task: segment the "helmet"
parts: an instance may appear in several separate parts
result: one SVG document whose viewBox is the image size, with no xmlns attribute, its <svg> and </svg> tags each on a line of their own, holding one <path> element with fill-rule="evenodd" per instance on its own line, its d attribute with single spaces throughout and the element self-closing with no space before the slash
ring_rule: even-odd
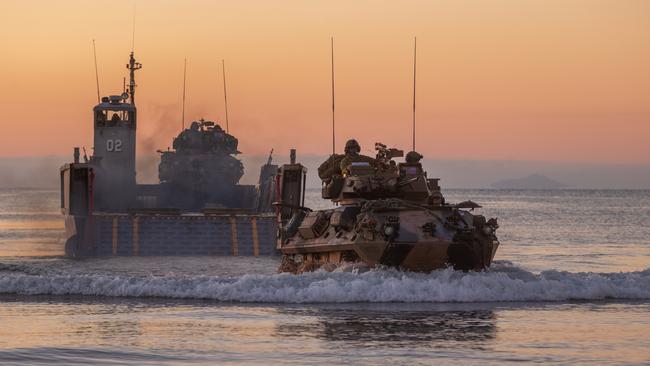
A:
<svg viewBox="0 0 650 366">
<path fill-rule="evenodd" d="M 360 153 L 361 149 L 361 148 L 358 142 L 354 139 L 351 139 L 346 142 L 344 150 L 346 154 L 352 154 L 354 155 Z"/>
<path fill-rule="evenodd" d="M 405 159 L 407 163 L 418 163 L 423 157 L 422 155 L 414 151 L 410 151 L 406 156 Z"/>
</svg>

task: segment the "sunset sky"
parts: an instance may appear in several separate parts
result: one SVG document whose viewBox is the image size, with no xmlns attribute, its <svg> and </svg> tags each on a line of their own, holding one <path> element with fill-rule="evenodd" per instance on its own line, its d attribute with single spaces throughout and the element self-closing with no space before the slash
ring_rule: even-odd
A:
<svg viewBox="0 0 650 366">
<path fill-rule="evenodd" d="M 171 139 L 180 131 L 183 60 L 188 59 L 186 121 L 201 118 L 223 120 L 224 114 L 220 59 L 226 62 L 231 132 L 240 139 L 240 151 L 261 155 L 272 148 L 283 153 L 293 146 L 301 153 L 324 154 L 330 153 L 330 35 L 335 39 L 337 143 L 341 148 L 346 138 L 357 137 L 367 154 L 376 140 L 402 148 L 410 148 L 413 36 L 418 38 L 418 149 L 428 158 L 453 159 L 492 159 L 637 164 L 650 164 L 650 0 L 598 0 L 387 1 L 6 1 L 0 3 L 0 45 L 2 52 L 0 75 L 0 156 L 68 155 L 74 146 L 92 146 L 92 108 L 96 102 L 92 39 L 96 40 L 101 94 L 120 94 L 131 42 L 133 5 L 136 12 L 135 53 L 144 68 L 137 73 L 137 105 L 139 109 L 139 154 L 150 154 L 171 145 Z"/>
</svg>

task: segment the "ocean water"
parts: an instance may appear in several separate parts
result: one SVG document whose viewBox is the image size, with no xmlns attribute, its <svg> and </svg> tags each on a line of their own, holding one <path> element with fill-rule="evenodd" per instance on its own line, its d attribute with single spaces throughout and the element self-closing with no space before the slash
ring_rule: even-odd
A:
<svg viewBox="0 0 650 366">
<path fill-rule="evenodd" d="M 447 201 L 473 200 L 483 205 L 481 214 L 499 218 L 501 244 L 494 266 L 485 272 L 458 272 L 448 269 L 426 274 L 380 269 L 356 271 L 351 268 L 298 275 L 277 274 L 278 258 L 215 257 L 103 258 L 72 261 L 62 257 L 63 223 L 59 213 L 59 191 L 0 189 L 0 365 L 103 364 L 109 365 L 320 364 L 489 364 L 650 364 L 650 191 L 586 190 L 539 191 L 445 190 Z M 306 202 L 312 207 L 327 206 L 312 190 Z"/>
</svg>

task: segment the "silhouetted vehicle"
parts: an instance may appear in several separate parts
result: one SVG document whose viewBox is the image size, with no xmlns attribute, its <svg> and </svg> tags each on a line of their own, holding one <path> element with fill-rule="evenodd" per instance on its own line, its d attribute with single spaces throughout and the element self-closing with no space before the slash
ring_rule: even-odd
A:
<svg viewBox="0 0 650 366">
<path fill-rule="evenodd" d="M 159 167 L 159 174 L 161 194 L 161 206 L 198 211 L 204 208 L 254 208 L 257 196 L 256 187 L 251 185 L 237 185 L 244 172 L 244 166 L 234 155 L 241 153 L 237 149 L 238 141 L 235 137 L 229 134 L 218 125 L 211 121 L 199 120 L 191 123 L 190 128 L 184 130 L 173 141 L 173 150 L 161 151 L 161 161 Z"/>
</svg>

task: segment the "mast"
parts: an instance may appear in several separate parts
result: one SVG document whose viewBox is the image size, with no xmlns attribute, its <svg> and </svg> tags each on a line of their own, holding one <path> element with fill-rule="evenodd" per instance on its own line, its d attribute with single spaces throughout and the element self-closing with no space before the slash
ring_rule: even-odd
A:
<svg viewBox="0 0 650 366">
<path fill-rule="evenodd" d="M 136 61 L 134 55 L 135 30 L 135 2 L 134 4 L 133 15 L 132 38 L 132 48 L 130 54 L 129 64 L 126 65 L 129 70 L 129 89 L 130 103 L 135 107 L 135 90 L 136 86 L 135 79 L 135 71 L 142 68 L 142 64 L 137 62 Z"/>
<path fill-rule="evenodd" d="M 135 77 L 135 71 L 142 68 L 142 64 L 136 61 L 134 55 L 134 51 L 131 51 L 130 56 L 129 64 L 126 65 L 129 70 L 129 89 L 130 103 L 135 106 L 135 90 L 136 86 Z"/>
</svg>

